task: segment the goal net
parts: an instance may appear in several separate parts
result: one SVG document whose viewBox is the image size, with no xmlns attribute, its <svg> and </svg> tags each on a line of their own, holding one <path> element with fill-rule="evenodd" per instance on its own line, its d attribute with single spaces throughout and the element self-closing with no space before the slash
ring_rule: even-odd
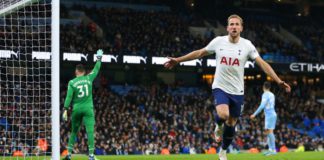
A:
<svg viewBox="0 0 324 160">
<path fill-rule="evenodd" d="M 57 112 L 52 110 L 52 105 L 53 97 L 57 96 L 52 94 L 53 83 L 52 64 L 54 58 L 53 54 L 52 37 L 52 0 L 0 0 L 0 64 L 1 68 L 0 77 L 0 157 L 3 159 L 16 159 L 16 157 L 22 157 L 26 158 L 32 156 L 44 159 L 50 159 L 54 150 L 57 153 L 57 147 L 53 150 L 53 139 L 57 139 L 58 135 L 52 136 L 53 122 L 52 115 Z M 60 122 L 57 118 L 55 125 Z M 58 143 L 54 142 L 55 147 Z"/>
</svg>

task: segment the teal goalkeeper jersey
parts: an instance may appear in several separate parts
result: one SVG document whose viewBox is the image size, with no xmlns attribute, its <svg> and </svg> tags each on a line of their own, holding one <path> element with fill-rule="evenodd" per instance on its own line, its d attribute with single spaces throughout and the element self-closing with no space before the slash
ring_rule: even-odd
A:
<svg viewBox="0 0 324 160">
<path fill-rule="evenodd" d="M 101 65 L 101 61 L 99 60 L 98 60 L 92 72 L 87 75 L 77 77 L 69 81 L 67 93 L 64 105 L 64 109 L 68 109 L 72 101 L 73 106 L 73 110 L 79 109 L 82 108 L 93 108 L 92 86 L 92 83 L 96 77 L 100 69 Z"/>
</svg>

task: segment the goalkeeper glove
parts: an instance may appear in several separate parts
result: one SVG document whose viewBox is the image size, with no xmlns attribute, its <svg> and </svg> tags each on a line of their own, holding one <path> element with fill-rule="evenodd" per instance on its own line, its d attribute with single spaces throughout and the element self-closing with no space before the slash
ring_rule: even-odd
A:
<svg viewBox="0 0 324 160">
<path fill-rule="evenodd" d="M 64 108 L 63 116 L 63 120 L 66 121 L 67 121 L 68 117 L 66 108 L 65 110 Z"/>
<path fill-rule="evenodd" d="M 103 53 L 102 49 L 98 49 L 100 50 L 97 50 L 97 52 L 96 56 L 98 60 L 101 60 Z"/>
</svg>

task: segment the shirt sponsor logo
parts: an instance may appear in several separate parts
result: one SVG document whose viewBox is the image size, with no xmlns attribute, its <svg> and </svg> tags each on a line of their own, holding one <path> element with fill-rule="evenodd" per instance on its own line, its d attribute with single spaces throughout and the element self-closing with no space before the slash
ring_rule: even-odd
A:
<svg viewBox="0 0 324 160">
<path fill-rule="evenodd" d="M 220 64 L 221 64 L 232 66 L 236 66 L 234 65 L 240 66 L 239 60 L 236 58 L 226 57 L 222 57 L 221 60 Z"/>
</svg>

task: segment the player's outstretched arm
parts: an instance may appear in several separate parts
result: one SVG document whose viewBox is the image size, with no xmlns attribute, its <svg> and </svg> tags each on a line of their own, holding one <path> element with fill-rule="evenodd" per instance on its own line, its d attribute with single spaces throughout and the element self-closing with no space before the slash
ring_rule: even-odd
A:
<svg viewBox="0 0 324 160">
<path fill-rule="evenodd" d="M 260 57 L 257 57 L 255 60 L 256 62 L 265 73 L 273 79 L 274 79 L 276 83 L 282 87 L 289 93 L 291 91 L 291 87 L 286 83 L 279 78 L 270 65 L 266 62 Z"/>
<path fill-rule="evenodd" d="M 99 72 L 101 65 L 101 60 L 103 53 L 104 52 L 100 49 L 96 51 L 98 52 L 96 54 L 97 58 L 97 61 L 95 65 L 95 66 L 92 71 L 89 75 L 90 80 L 93 81 L 95 79 Z"/>
<path fill-rule="evenodd" d="M 201 48 L 203 49 L 196 50 L 189 53 L 183 56 L 175 58 L 173 57 L 168 57 L 169 60 L 168 61 L 164 63 L 164 67 L 168 69 L 171 69 L 179 63 L 181 62 L 188 61 L 201 58 L 207 55 L 208 55 L 208 53 L 206 49 L 205 48 Z"/>
</svg>

